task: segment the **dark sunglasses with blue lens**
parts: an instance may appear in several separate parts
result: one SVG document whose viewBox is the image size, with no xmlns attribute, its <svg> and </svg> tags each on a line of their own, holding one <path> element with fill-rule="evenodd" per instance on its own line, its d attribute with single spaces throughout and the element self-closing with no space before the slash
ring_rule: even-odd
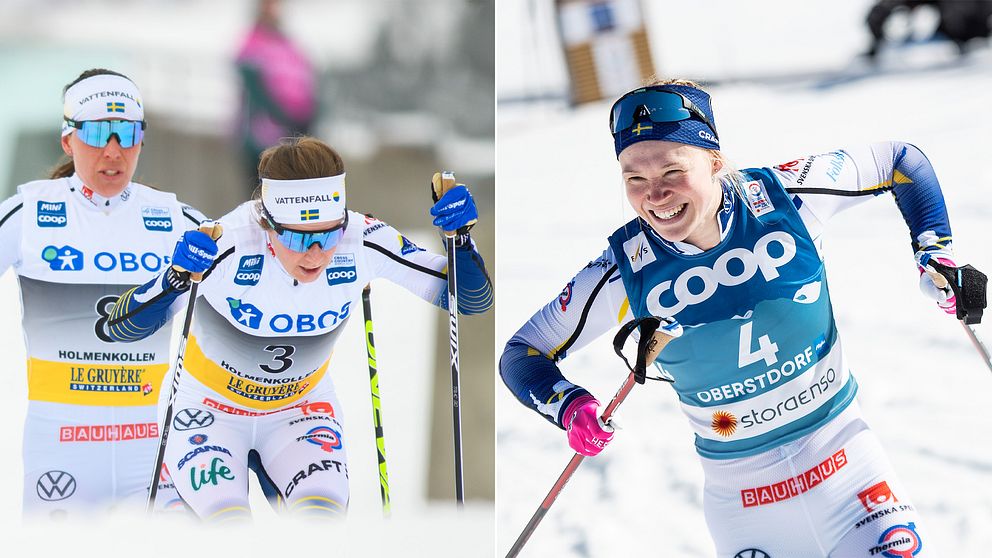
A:
<svg viewBox="0 0 992 558">
<path fill-rule="evenodd" d="M 647 121 L 655 123 L 670 123 L 693 119 L 704 123 L 712 132 L 714 137 L 718 138 L 715 128 L 702 109 L 685 96 L 675 91 L 657 89 L 653 86 L 634 90 L 624 95 L 614 103 L 610 115 L 610 127 L 612 135 L 628 129 L 638 122 Z"/>
<path fill-rule="evenodd" d="M 67 125 L 76 129 L 77 137 L 87 145 L 98 148 L 104 148 L 109 142 L 111 137 L 116 136 L 121 147 L 126 149 L 141 143 L 146 125 L 145 121 L 111 120 L 89 121 L 78 121 L 66 118 Z"/>
<path fill-rule="evenodd" d="M 285 228 L 274 221 L 263 206 L 262 211 L 263 217 L 275 233 L 280 242 L 287 248 L 293 251 L 302 253 L 308 251 L 313 244 L 317 244 L 324 251 L 330 250 L 338 244 L 343 236 L 348 222 L 348 212 L 346 211 L 342 222 L 330 228 L 317 231 L 299 231 Z"/>
</svg>

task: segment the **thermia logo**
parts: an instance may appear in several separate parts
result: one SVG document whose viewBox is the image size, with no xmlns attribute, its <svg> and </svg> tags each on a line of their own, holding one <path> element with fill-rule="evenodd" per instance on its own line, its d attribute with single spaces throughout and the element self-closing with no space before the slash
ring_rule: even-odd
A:
<svg viewBox="0 0 992 558">
<path fill-rule="evenodd" d="M 39 200 L 37 203 L 37 225 L 40 227 L 65 227 L 67 223 L 66 210 L 65 202 L 49 202 Z"/>
<path fill-rule="evenodd" d="M 147 230 L 154 231 L 169 232 L 173 230 L 171 214 L 168 208 L 144 206 L 142 209 L 142 217 L 144 226 Z"/>
<path fill-rule="evenodd" d="M 327 283 L 331 286 L 339 284 L 355 282 L 357 275 L 355 263 L 355 257 L 353 253 L 343 253 L 341 254 L 335 254 L 332 259 L 331 265 L 325 270 Z"/>
<path fill-rule="evenodd" d="M 788 233 L 781 231 L 776 231 L 761 237 L 756 243 L 752 252 L 744 248 L 734 248 L 722 254 L 714 263 L 714 267 L 697 266 L 684 271 L 673 283 L 670 279 L 659 284 L 648 293 L 646 302 L 648 310 L 654 315 L 670 316 L 678 313 L 688 306 L 704 302 L 712 296 L 720 285 L 735 286 L 747 282 L 760 270 L 765 281 L 769 282 L 779 277 L 777 269 L 792 260 L 796 253 L 795 239 Z M 668 290 L 672 290 L 677 302 L 670 306 L 664 306 L 661 302 L 661 298 Z M 690 281 L 695 278 L 701 280 L 703 287 L 699 292 L 691 292 L 688 286 Z M 781 247 L 781 255 L 773 256 L 769 253 L 769 246 L 774 243 Z M 730 271 L 730 263 L 733 259 L 741 262 L 733 267 L 739 271 L 735 273 Z M 695 281 L 697 288 L 700 281 Z"/>
<path fill-rule="evenodd" d="M 263 255 L 259 254 L 249 255 L 241 257 L 237 272 L 234 279 L 235 284 L 248 286 L 255 285 L 259 282 L 264 261 Z"/>
<path fill-rule="evenodd" d="M 632 272 L 636 273 L 646 265 L 657 260 L 649 244 L 643 231 L 632 238 L 623 243 L 623 252 L 631 267 Z"/>
</svg>

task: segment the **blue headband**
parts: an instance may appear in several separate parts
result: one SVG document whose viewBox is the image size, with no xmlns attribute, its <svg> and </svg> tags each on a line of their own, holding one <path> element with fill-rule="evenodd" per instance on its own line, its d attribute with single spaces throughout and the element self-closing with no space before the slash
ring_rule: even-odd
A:
<svg viewBox="0 0 992 558">
<path fill-rule="evenodd" d="M 639 141 L 656 140 L 676 142 L 708 149 L 721 149 L 716 131 L 710 96 L 705 92 L 690 86 L 674 85 L 661 85 L 636 89 L 626 94 L 615 103 L 611 112 L 611 130 L 620 127 L 613 135 L 617 157 L 627 147 Z M 654 92 L 671 92 L 677 95 L 652 99 Z M 694 111 L 701 113 L 713 125 L 712 129 Z M 664 101 L 656 105 L 648 104 L 654 100 Z"/>
</svg>

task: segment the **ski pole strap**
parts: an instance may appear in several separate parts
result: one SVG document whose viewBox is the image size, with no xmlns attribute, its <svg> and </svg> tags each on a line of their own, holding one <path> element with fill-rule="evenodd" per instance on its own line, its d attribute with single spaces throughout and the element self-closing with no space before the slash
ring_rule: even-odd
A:
<svg viewBox="0 0 992 558">
<path fill-rule="evenodd" d="M 661 319 L 653 316 L 648 316 L 643 318 L 633 320 L 623 325 L 614 338 L 613 343 L 615 352 L 625 363 L 628 368 L 634 375 L 635 381 L 640 384 L 644 384 L 646 379 L 661 381 L 673 381 L 664 377 L 648 377 L 646 373 L 647 366 L 652 358 L 648 358 L 649 352 L 653 352 L 653 345 L 658 342 L 654 339 L 655 332 L 662 326 Z M 633 367 L 621 351 L 628 337 L 640 327 L 640 338 L 638 343 L 636 360 Z"/>
<path fill-rule="evenodd" d="M 987 306 L 987 297 L 986 297 L 988 277 L 970 265 L 955 268 L 941 263 L 934 258 L 929 258 L 929 261 L 920 263 L 935 270 L 937 275 L 930 273 L 931 277 L 938 288 L 950 287 L 956 298 L 956 317 L 968 325 L 980 324 L 982 317 L 983 311 Z"/>
</svg>

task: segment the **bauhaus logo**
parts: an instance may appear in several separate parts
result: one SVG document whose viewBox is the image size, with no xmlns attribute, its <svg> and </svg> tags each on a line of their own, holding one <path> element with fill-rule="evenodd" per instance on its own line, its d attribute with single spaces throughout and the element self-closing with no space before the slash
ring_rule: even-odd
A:
<svg viewBox="0 0 992 558">
<path fill-rule="evenodd" d="M 172 220 L 170 211 L 166 208 L 162 207 L 152 207 L 146 206 L 142 208 L 142 217 L 144 226 L 147 230 L 154 231 L 168 232 L 173 230 Z"/>
<path fill-rule="evenodd" d="M 241 258 L 237 272 L 234 279 L 234 283 L 239 285 L 250 286 L 255 285 L 259 282 L 264 261 L 263 255 L 258 254 L 244 256 Z"/>
<path fill-rule="evenodd" d="M 49 471 L 42 474 L 36 483 L 36 492 L 39 498 L 45 501 L 58 501 L 66 499 L 72 496 L 76 489 L 76 481 L 72 475 L 63 471 Z"/>
<path fill-rule="evenodd" d="M 776 231 L 765 235 L 756 242 L 753 251 L 742 248 L 734 248 L 723 253 L 714 263 L 713 267 L 697 266 L 684 271 L 674 282 L 670 280 L 661 282 L 648 293 L 646 302 L 648 310 L 655 315 L 672 316 L 689 306 L 705 302 L 716 292 L 719 286 L 734 286 L 742 284 L 753 278 L 759 271 L 765 281 L 769 282 L 779 277 L 778 269 L 792 260 L 796 253 L 796 241 L 788 232 Z M 675 303 L 668 306 L 662 304 L 661 299 L 670 291 L 674 295 Z M 777 245 L 777 249 L 769 249 L 773 244 Z M 690 281 L 694 285 L 690 289 Z M 773 250 L 778 255 L 772 255 Z"/>
<path fill-rule="evenodd" d="M 66 210 L 65 202 L 49 202 L 39 200 L 37 203 L 37 225 L 40 227 L 65 227 L 67 223 Z"/>
</svg>

